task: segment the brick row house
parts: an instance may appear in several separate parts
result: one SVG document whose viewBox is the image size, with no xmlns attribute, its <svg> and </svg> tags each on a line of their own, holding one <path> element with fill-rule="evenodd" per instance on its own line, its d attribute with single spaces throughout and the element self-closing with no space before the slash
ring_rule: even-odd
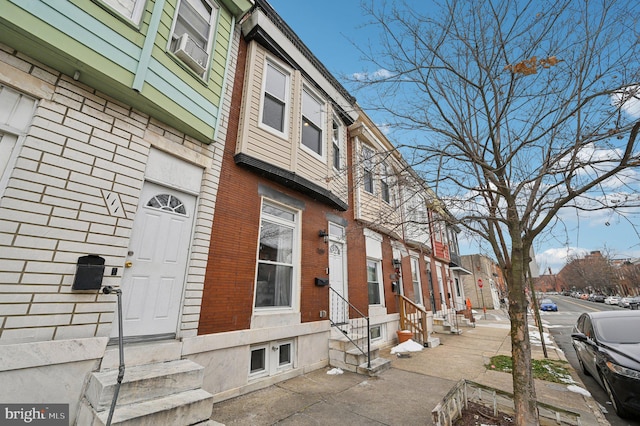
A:
<svg viewBox="0 0 640 426">
<path fill-rule="evenodd" d="M 458 262 L 456 228 L 449 225 L 449 213 L 345 88 L 335 79 L 264 0 L 98 0 L 78 2 L 0 0 L 0 374 L 2 403 L 69 404 L 70 423 L 104 425 L 111 414 L 115 423 L 144 416 L 161 425 L 206 423 L 214 403 L 320 368 L 335 366 L 371 374 L 386 364 L 376 356 L 379 348 L 395 344 L 397 330 L 408 329 L 425 347 L 439 344 L 431 332 L 440 326 L 455 330 L 464 295 L 459 276 L 469 273 Z M 115 414 L 110 411 L 120 365 L 118 340 L 124 340 L 125 375 Z M 372 344 L 363 354 L 363 339 Z"/>
</svg>

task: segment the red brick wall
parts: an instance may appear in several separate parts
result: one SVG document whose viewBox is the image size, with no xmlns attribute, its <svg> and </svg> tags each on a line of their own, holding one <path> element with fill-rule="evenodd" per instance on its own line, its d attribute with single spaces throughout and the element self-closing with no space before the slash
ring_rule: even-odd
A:
<svg viewBox="0 0 640 426">
<path fill-rule="evenodd" d="M 235 165 L 233 159 L 238 130 L 239 114 L 246 60 L 246 44 L 241 39 L 230 111 L 229 125 L 222 163 L 220 183 L 216 201 L 211 243 L 207 264 L 198 334 L 204 334 L 249 328 L 253 296 L 258 229 L 255 225 L 259 219 L 258 199 L 247 195 L 256 193 L 258 180 L 245 171 L 238 169 Z"/>
<path fill-rule="evenodd" d="M 229 127 L 223 158 L 220 183 L 216 203 L 212 231 L 212 237 L 207 266 L 198 334 L 202 334 L 249 329 L 253 310 L 257 248 L 259 233 L 261 200 L 257 187 L 262 184 L 305 203 L 301 225 L 301 276 L 299 297 L 302 322 L 325 320 L 320 318 L 320 310 L 329 311 L 329 288 L 315 286 L 315 277 L 328 278 L 328 246 L 317 233 L 327 229 L 327 212 L 346 218 L 344 212 L 340 212 L 299 193 L 237 166 L 233 160 L 238 132 L 239 115 L 246 60 L 246 43 L 241 39 L 238 64 L 236 72 Z M 294 286 L 299 285 L 294 277 Z"/>
</svg>

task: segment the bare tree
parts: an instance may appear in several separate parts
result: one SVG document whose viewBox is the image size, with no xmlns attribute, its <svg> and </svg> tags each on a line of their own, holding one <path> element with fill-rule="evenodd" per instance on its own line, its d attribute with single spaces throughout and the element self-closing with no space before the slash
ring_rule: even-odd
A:
<svg viewBox="0 0 640 426">
<path fill-rule="evenodd" d="M 592 293 L 611 295 L 616 293 L 616 284 L 617 278 L 613 267 L 611 263 L 611 257 L 605 252 L 604 256 L 601 251 L 595 251 L 584 256 L 572 256 L 567 259 L 567 264 L 559 273 L 563 281 L 569 285 L 569 287 Z"/>
<path fill-rule="evenodd" d="M 626 111 L 636 102 L 639 84 L 638 25 L 640 6 L 637 2 L 553 0 L 549 1 L 496 0 L 484 1 L 446 0 L 441 4 L 421 3 L 413 7 L 408 4 L 369 2 L 363 6 L 382 37 L 361 50 L 376 70 L 357 76 L 359 103 L 379 120 L 388 120 L 408 162 L 436 192 L 458 219 L 457 225 L 489 245 L 504 272 L 509 291 L 516 424 L 537 424 L 536 396 L 532 374 L 525 291 L 533 241 L 558 225 L 559 214 L 569 208 L 584 211 L 639 205 L 634 168 L 640 164 L 636 141 L 639 124 Z"/>
</svg>

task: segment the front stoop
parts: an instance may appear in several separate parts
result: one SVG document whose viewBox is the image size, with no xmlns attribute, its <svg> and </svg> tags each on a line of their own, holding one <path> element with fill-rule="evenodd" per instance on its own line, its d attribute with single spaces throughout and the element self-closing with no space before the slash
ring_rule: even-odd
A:
<svg viewBox="0 0 640 426">
<path fill-rule="evenodd" d="M 209 420 L 213 406 L 213 396 L 201 388 L 204 376 L 203 367 L 189 360 L 176 360 L 172 361 L 126 367 L 111 425 L 150 425 L 212 425 Z M 92 373 L 79 411 L 77 425 L 102 426 L 106 424 L 117 381 L 118 370 L 105 370 Z"/>
<path fill-rule="evenodd" d="M 450 334 L 462 334 L 462 330 L 458 329 L 447 320 L 443 318 L 439 318 L 433 317 L 433 327 L 435 332 Z"/>
<path fill-rule="evenodd" d="M 424 346 L 430 348 L 434 348 L 440 345 L 440 339 L 436 337 L 430 336 L 429 336 Z"/>
<path fill-rule="evenodd" d="M 352 372 L 374 376 L 389 368 L 391 364 L 389 360 L 379 357 L 379 346 L 375 344 L 371 345 L 370 351 L 371 367 L 367 367 L 367 356 L 348 339 L 350 338 L 366 351 L 366 336 L 362 336 L 354 334 L 349 334 L 348 338 L 344 336 L 330 340 L 329 351 L 329 362 L 332 367 L 337 367 Z"/>
<path fill-rule="evenodd" d="M 357 373 L 370 376 L 376 376 L 385 371 L 391 368 L 391 361 L 385 358 L 378 357 L 371 360 L 371 365 L 367 367 L 367 362 L 364 363 L 358 366 Z"/>
</svg>

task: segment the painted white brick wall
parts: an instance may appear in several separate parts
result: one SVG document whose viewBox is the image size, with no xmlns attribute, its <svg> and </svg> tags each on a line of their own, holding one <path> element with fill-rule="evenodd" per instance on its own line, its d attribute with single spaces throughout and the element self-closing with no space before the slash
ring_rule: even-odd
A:
<svg viewBox="0 0 640 426">
<path fill-rule="evenodd" d="M 186 280 L 183 314 L 177 328 L 178 336 L 196 336 L 199 317 L 205 268 L 222 154 L 222 143 L 203 144 L 162 123 L 37 63 L 18 53 L 8 54 L 6 47 L 0 46 L 0 60 L 24 75 L 25 84 L 33 87 L 20 87 L 24 94 L 40 97 L 31 126 L 23 136 L 20 151 L 6 188 L 0 188 L 0 330 L 0 344 L 6 344 L 102 336 L 110 336 L 116 308 L 116 296 L 92 292 L 75 292 L 71 290 L 78 257 L 94 252 L 105 258 L 105 275 L 103 285 L 119 286 L 150 148 L 160 139 L 162 149 L 180 157 L 196 154 L 210 159 L 211 166 L 205 170 L 195 219 L 197 223 Z M 118 196 L 121 207 L 116 213 L 108 208 L 106 198 L 108 194 Z M 226 138 L 226 119 L 218 132 L 218 142 Z M 228 111 L 232 87 L 228 84 L 224 108 Z M 34 87 L 34 77 L 50 90 Z M 110 275 L 112 268 L 118 268 L 115 276 Z"/>
</svg>

